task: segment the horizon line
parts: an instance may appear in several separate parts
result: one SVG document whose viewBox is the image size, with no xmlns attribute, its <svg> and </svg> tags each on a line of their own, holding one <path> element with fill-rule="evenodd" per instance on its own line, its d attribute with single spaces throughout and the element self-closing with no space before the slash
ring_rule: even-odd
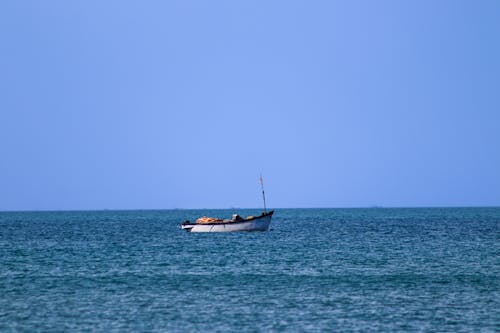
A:
<svg viewBox="0 0 500 333">
<path fill-rule="evenodd" d="M 93 212 L 116 211 L 160 211 L 189 210 L 232 210 L 236 209 L 247 210 L 262 210 L 262 207 L 241 207 L 209 208 L 206 207 L 202 208 L 103 208 L 81 209 L 24 209 L 0 210 L 0 213 L 45 212 Z M 369 206 L 325 207 L 317 206 L 319 207 L 283 207 L 267 208 L 267 210 L 292 209 L 420 209 L 431 208 L 435 209 L 442 208 L 500 208 L 500 206 L 488 205 L 469 206 L 457 205 L 444 206 L 440 205 L 432 206 L 390 206 L 375 205 Z"/>
</svg>

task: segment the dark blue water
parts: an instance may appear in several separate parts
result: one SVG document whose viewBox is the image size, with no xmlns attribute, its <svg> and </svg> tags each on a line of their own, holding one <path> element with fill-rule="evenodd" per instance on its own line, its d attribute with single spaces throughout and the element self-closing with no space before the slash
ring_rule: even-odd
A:
<svg viewBox="0 0 500 333">
<path fill-rule="evenodd" d="M 177 223 L 203 215 L 230 217 L 233 211 L 137 211 L 0 213 L 0 331 L 113 331 L 120 332 L 159 331 L 178 332 L 201 331 L 444 331 L 456 332 L 500 331 L 500 208 L 433 209 L 277 209 L 269 233 L 247 233 L 191 234 L 178 229 Z M 240 215 L 259 214 L 257 210 L 240 211 Z"/>
</svg>

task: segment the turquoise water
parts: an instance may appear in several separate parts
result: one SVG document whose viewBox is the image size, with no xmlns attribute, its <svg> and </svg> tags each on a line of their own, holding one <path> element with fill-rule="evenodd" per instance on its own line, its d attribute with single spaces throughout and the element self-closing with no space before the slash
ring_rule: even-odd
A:
<svg viewBox="0 0 500 333">
<path fill-rule="evenodd" d="M 500 331 L 500 208 L 428 209 L 277 209 L 269 232 L 261 233 L 191 234 L 178 229 L 178 223 L 204 215 L 231 217 L 232 210 L 208 211 L 204 210 L 0 213 L 0 331 L 48 331 L 55 332 L 106 331 L 125 332 L 156 331 L 180 332 L 199 331 L 312 331 L 446 331 L 455 332 Z M 259 210 L 238 210 L 241 215 L 259 214 Z"/>
</svg>

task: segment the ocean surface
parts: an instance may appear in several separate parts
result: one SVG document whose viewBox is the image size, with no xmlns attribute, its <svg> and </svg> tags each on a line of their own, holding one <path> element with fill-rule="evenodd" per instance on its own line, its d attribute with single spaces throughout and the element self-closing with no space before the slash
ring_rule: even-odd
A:
<svg viewBox="0 0 500 333">
<path fill-rule="evenodd" d="M 270 232 L 193 234 L 180 230 L 177 225 L 185 219 L 193 220 L 202 215 L 230 217 L 234 210 L 89 211 L 73 212 L 0 212 L 0 332 L 254 332 L 265 331 L 288 332 L 375 331 L 436 332 L 500 332 L 500 208 L 440 208 L 398 209 L 374 208 L 370 209 L 276 209 Z M 238 210 L 241 216 L 259 214 L 260 210 Z"/>
</svg>

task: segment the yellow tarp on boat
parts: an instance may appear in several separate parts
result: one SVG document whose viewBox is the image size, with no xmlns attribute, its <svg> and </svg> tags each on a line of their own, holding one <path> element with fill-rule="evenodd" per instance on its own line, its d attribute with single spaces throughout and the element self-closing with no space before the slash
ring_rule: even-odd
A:
<svg viewBox="0 0 500 333">
<path fill-rule="evenodd" d="M 202 217 L 197 219 L 196 222 L 198 224 L 203 224 L 216 223 L 220 223 L 224 221 L 221 219 L 213 218 L 205 216 Z"/>
</svg>

